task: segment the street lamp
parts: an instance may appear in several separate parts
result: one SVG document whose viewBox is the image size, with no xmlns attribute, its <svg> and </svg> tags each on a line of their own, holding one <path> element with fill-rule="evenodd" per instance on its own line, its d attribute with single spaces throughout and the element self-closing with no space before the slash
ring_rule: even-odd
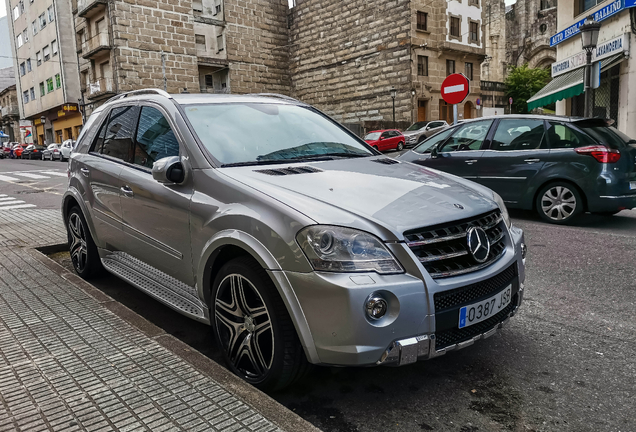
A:
<svg viewBox="0 0 636 432">
<path fill-rule="evenodd" d="M 597 45 L 599 32 L 601 25 L 593 20 L 593 19 L 590 15 L 580 27 L 581 36 L 583 48 L 586 53 L 586 62 L 584 84 L 585 93 L 584 116 L 589 118 L 593 116 L 592 109 L 593 102 L 592 97 L 593 97 L 591 89 L 592 81 L 592 54 Z"/>
<path fill-rule="evenodd" d="M 397 94 L 397 90 L 392 86 L 391 91 L 390 89 L 390 94 L 392 98 L 393 104 L 393 128 L 395 129 L 396 126 L 395 121 L 395 99 Z"/>
</svg>

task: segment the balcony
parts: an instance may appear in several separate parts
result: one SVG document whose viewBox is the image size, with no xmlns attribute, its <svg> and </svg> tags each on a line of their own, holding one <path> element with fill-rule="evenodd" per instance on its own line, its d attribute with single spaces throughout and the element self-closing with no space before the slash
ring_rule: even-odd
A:
<svg viewBox="0 0 636 432">
<path fill-rule="evenodd" d="M 77 15 L 80 17 L 89 18 L 100 11 L 106 7 L 108 0 L 77 0 Z"/>
<path fill-rule="evenodd" d="M 1 111 L 1 115 L 2 117 L 9 116 L 19 116 L 19 110 L 18 106 L 13 105 L 9 105 L 9 106 L 2 107 Z"/>
<path fill-rule="evenodd" d="M 88 87 L 88 99 L 97 99 L 103 96 L 108 95 L 115 94 L 114 85 L 114 80 L 111 78 L 99 78 L 96 82 L 90 83 Z"/>
<path fill-rule="evenodd" d="M 480 83 L 480 89 L 483 91 L 501 92 L 505 92 L 506 91 L 506 87 L 505 83 L 501 82 L 483 81 L 483 79 Z"/>
<path fill-rule="evenodd" d="M 110 41 L 109 36 L 107 32 L 102 32 L 104 33 L 99 33 L 88 40 L 82 44 L 82 58 L 87 59 L 94 58 L 98 54 L 104 51 L 110 50 L 112 47 Z"/>
</svg>

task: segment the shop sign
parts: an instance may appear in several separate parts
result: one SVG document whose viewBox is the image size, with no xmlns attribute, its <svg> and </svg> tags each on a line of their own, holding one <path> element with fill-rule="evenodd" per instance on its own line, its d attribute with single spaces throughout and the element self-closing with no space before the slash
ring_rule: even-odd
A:
<svg viewBox="0 0 636 432">
<path fill-rule="evenodd" d="M 595 12 L 592 15 L 596 22 L 600 22 L 620 12 L 627 7 L 632 7 L 636 6 L 636 0 L 616 0 Z M 550 38 L 550 46 L 552 47 L 580 33 L 579 28 L 584 22 L 585 18 L 576 23 L 556 34 Z"/>
<path fill-rule="evenodd" d="M 629 52 L 629 34 L 625 34 L 608 41 L 599 43 L 592 55 L 592 63 L 612 56 L 622 52 Z M 583 51 L 568 58 L 553 63 L 551 67 L 551 74 L 553 78 L 578 68 L 586 65 L 586 53 Z"/>
</svg>

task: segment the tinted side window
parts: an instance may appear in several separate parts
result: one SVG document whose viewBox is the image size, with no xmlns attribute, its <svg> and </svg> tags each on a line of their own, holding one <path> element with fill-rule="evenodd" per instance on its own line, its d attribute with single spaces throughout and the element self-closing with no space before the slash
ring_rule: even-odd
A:
<svg viewBox="0 0 636 432">
<path fill-rule="evenodd" d="M 133 142 L 133 137 L 139 115 L 140 107 L 122 107 L 113 109 L 110 116 L 104 139 L 101 153 L 105 155 L 126 161 L 132 160 Z"/>
<path fill-rule="evenodd" d="M 141 113 L 136 139 L 134 159 L 134 163 L 146 167 L 151 168 L 154 162 L 158 160 L 166 157 L 179 155 L 179 144 L 168 122 L 159 110 L 151 107 L 143 107 Z"/>
<path fill-rule="evenodd" d="M 548 130 L 548 134 L 551 148 L 575 148 L 594 145 L 596 144 L 593 140 L 586 135 L 572 128 L 566 124 L 560 123 L 550 122 L 550 127 Z"/>
<path fill-rule="evenodd" d="M 429 128 L 432 129 L 437 128 L 443 126 L 443 123 L 441 122 L 432 122 L 429 124 Z"/>
<path fill-rule="evenodd" d="M 101 151 L 103 144 L 105 134 L 108 124 L 108 118 L 107 116 L 104 122 L 100 128 L 98 133 L 89 151 L 90 152 L 96 152 L 101 153 Z"/>
<path fill-rule="evenodd" d="M 431 152 L 432 148 L 438 145 L 442 142 L 448 138 L 448 136 L 456 129 L 448 129 L 436 134 L 422 142 L 420 145 L 413 149 L 416 153 L 424 153 Z"/>
<path fill-rule="evenodd" d="M 452 136 L 439 151 L 440 152 L 466 151 L 473 150 L 479 150 L 481 147 L 483 142 L 487 135 L 493 120 L 471 122 L 457 128 Z"/>
<path fill-rule="evenodd" d="M 388 132 L 383 132 L 381 136 L 381 138 L 388 138 L 390 136 L 390 132 L 386 131 Z"/>
<path fill-rule="evenodd" d="M 516 119 L 505 119 L 500 121 L 490 147 L 490 149 L 502 151 L 525 150 L 542 148 L 546 148 L 545 139 L 545 128 L 542 120 Z"/>
</svg>

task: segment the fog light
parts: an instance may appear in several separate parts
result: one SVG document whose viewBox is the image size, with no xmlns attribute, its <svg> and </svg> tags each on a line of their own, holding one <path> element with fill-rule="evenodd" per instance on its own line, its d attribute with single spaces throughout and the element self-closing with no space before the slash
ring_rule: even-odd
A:
<svg viewBox="0 0 636 432">
<path fill-rule="evenodd" d="M 525 243 L 521 243 L 521 253 L 522 259 L 526 260 L 525 259 L 527 254 L 527 247 Z"/>
<path fill-rule="evenodd" d="M 380 297 L 375 296 L 370 298 L 366 302 L 366 312 L 368 316 L 372 319 L 377 320 L 381 318 L 387 313 L 388 307 L 386 300 Z"/>
</svg>

